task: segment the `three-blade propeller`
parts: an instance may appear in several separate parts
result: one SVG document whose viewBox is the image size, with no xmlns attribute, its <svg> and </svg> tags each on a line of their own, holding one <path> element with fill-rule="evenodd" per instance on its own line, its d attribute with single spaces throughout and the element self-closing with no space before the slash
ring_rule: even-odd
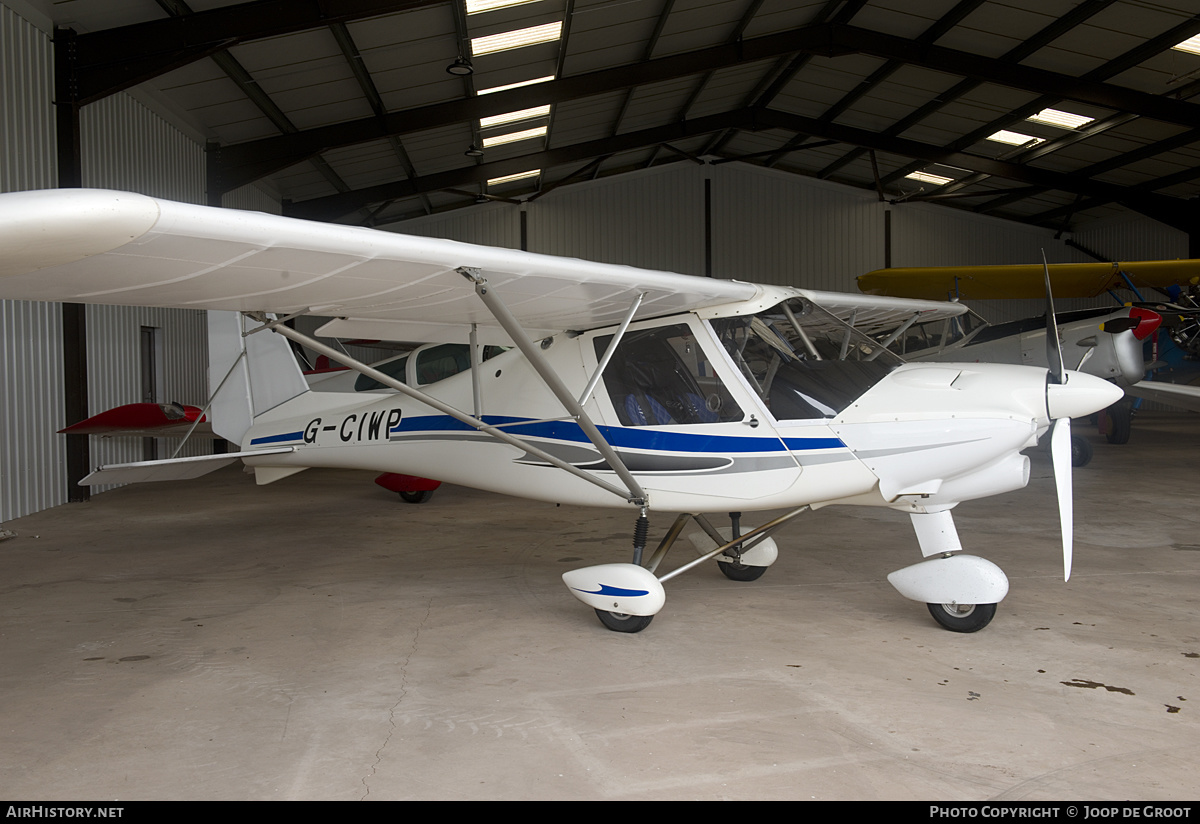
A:
<svg viewBox="0 0 1200 824">
<path fill-rule="evenodd" d="M 1063 416 L 1053 422 L 1050 446 L 1058 500 L 1063 547 L 1064 580 L 1069 581 L 1073 559 L 1073 511 L 1071 423 L 1069 417 Z M 1065 386 L 1067 379 L 1056 322 L 1048 265 L 1043 251 L 1046 303 L 1046 349 L 1050 373 L 1049 382 Z"/>
</svg>

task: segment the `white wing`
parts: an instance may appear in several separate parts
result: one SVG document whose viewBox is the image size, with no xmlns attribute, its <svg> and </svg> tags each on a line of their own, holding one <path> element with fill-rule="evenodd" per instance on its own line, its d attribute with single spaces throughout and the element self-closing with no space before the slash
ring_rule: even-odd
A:
<svg viewBox="0 0 1200 824">
<path fill-rule="evenodd" d="M 633 268 L 241 211 L 183 204 L 135 194 L 99 190 L 67 189 L 0 194 L 0 298 L 30 300 L 291 313 L 305 311 L 318 315 L 391 322 L 394 331 L 407 324 L 422 334 L 380 336 L 395 339 L 435 340 L 437 331 L 474 322 L 485 328 L 497 325 L 474 293 L 474 285 L 455 270 L 464 267 L 477 269 L 501 295 L 520 322 L 533 335 L 619 323 L 638 293 L 646 293 L 637 316 L 650 317 L 753 297 L 759 290 L 749 284 Z"/>
<path fill-rule="evenodd" d="M 961 312 L 964 308 L 950 304 L 838 293 L 822 293 L 634 268 L 249 212 L 184 204 L 136 194 L 101 190 L 61 189 L 0 194 L 0 298 L 9 299 L 309 314 L 341 318 L 321 329 L 328 335 L 428 341 L 465 339 L 464 328 L 478 323 L 482 342 L 501 342 L 503 335 L 459 268 L 478 269 L 532 337 L 619 323 L 639 293 L 645 295 L 636 317 L 643 318 L 740 303 L 753 312 L 800 294 L 846 321 L 856 316 L 856 326 L 875 328 L 921 313 L 927 320 Z"/>
</svg>

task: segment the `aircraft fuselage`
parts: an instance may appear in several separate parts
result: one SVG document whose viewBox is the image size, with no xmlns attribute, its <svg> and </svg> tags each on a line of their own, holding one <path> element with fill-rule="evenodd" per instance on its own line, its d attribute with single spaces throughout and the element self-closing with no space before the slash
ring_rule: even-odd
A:
<svg viewBox="0 0 1200 824">
<path fill-rule="evenodd" d="M 583 408 L 644 489 L 653 508 L 678 512 L 754 510 L 837 503 L 885 505 L 916 511 L 1017 488 L 1028 482 L 1028 462 L 1018 451 L 1032 445 L 1048 425 L 1045 369 L 991 364 L 913 364 L 899 366 L 815 358 L 814 352 L 787 351 L 780 331 L 791 327 L 776 318 L 765 332 L 745 316 L 710 321 L 691 313 L 632 324 Z M 321 466 L 405 473 L 549 502 L 622 507 L 628 502 L 412 398 L 395 393 L 305 393 L 258 417 L 242 442 L 243 450 L 294 445 L 294 453 L 245 459 L 249 466 Z M 614 473 L 520 351 L 510 350 L 487 360 L 477 372 L 482 409 L 475 411 L 472 373 L 465 371 L 424 387 L 429 395 L 522 438 L 570 464 L 611 480 Z M 613 328 L 558 336 L 541 345 L 544 359 L 576 396 L 582 393 L 613 338 Z"/>
</svg>

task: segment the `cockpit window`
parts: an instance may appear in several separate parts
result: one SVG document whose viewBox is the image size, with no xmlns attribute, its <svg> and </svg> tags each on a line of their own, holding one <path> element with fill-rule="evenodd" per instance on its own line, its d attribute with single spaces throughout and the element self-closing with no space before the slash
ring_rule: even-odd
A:
<svg viewBox="0 0 1200 824">
<path fill-rule="evenodd" d="M 375 369 L 402 383 L 406 381 L 406 371 L 408 359 L 408 355 L 373 365 Z M 389 388 L 373 378 L 360 374 L 355 381 L 354 390 L 358 392 Z"/>
<path fill-rule="evenodd" d="M 715 372 L 687 324 L 627 332 L 604 371 L 603 380 L 621 424 L 625 426 L 644 426 L 742 421 L 743 413 Z M 595 338 L 596 358 L 601 361 L 614 336 L 608 335 Z"/>
<path fill-rule="evenodd" d="M 416 362 L 415 366 L 417 386 L 422 386 L 439 381 L 470 369 L 470 344 L 448 343 L 415 350 Z M 400 382 L 406 382 L 406 369 L 411 354 L 398 359 L 387 361 L 374 367 Z M 360 375 L 355 384 L 355 391 L 368 391 L 386 388 L 383 384 L 365 375 Z M 484 346 L 481 359 L 485 361 L 504 351 L 508 347 L 489 345 Z"/>
<path fill-rule="evenodd" d="M 778 420 L 815 419 L 835 417 L 895 367 L 895 359 L 868 339 L 836 321 L 804 314 L 807 307 L 800 301 L 789 301 L 758 315 L 713 319 L 711 323 L 721 342 L 753 388 Z M 888 359 L 877 358 L 884 353 Z"/>
</svg>

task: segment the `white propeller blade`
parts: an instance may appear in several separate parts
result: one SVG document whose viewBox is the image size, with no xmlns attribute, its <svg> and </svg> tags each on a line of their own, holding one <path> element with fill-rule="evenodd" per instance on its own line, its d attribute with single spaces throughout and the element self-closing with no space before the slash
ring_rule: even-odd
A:
<svg viewBox="0 0 1200 824">
<path fill-rule="evenodd" d="M 1049 269 L 1043 248 L 1042 252 L 1045 282 L 1046 304 L 1046 348 L 1048 365 L 1052 376 L 1055 383 L 1062 384 L 1066 382 L 1064 362 L 1056 322 L 1056 315 L 1053 302 Z"/>
<path fill-rule="evenodd" d="M 1054 422 L 1051 438 L 1051 453 L 1058 498 L 1063 546 L 1064 572 L 1064 580 L 1069 581 L 1072 566 L 1073 544 L 1072 451 L 1070 417 L 1061 417 Z"/>
</svg>

